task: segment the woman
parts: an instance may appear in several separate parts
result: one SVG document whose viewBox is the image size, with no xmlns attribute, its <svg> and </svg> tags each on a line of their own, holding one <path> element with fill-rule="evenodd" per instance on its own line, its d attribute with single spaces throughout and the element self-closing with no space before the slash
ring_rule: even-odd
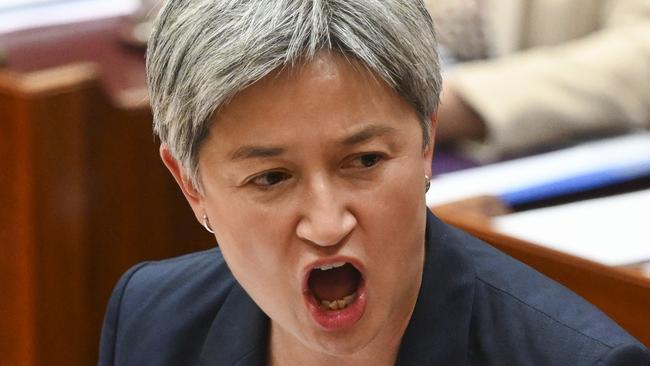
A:
<svg viewBox="0 0 650 366">
<path fill-rule="evenodd" d="M 169 2 L 163 6 L 150 41 L 147 63 L 155 132 L 161 137 L 161 156 L 189 202 L 198 220 L 215 236 L 219 248 L 166 261 L 138 265 L 125 274 L 113 294 L 104 324 L 100 365 L 321 365 L 334 363 L 344 365 L 441 365 L 526 362 L 535 357 L 549 365 L 570 358 L 596 362 L 598 358 L 625 355 L 628 359 L 644 361 L 644 348 L 593 308 L 565 290 L 473 238 L 445 226 L 426 211 L 425 197 L 431 167 L 433 123 L 440 87 L 433 25 L 420 0 L 342 0 L 336 1 L 198 0 Z M 535 296 L 539 291 L 585 313 L 577 320 Z M 486 339 L 489 325 L 494 326 L 494 338 Z M 582 324 L 585 318 L 598 327 Z"/>
</svg>

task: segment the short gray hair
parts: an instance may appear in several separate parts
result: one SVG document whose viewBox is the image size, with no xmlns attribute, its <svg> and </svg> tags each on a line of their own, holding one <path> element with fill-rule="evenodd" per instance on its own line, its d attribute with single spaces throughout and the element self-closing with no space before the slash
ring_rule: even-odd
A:
<svg viewBox="0 0 650 366">
<path fill-rule="evenodd" d="M 198 177 L 198 154 L 201 144 L 208 134 L 213 114 L 237 93 L 279 68 L 291 67 L 304 60 L 309 61 L 320 51 L 333 51 L 360 62 L 386 82 L 413 107 L 421 121 L 425 145 L 429 143 L 431 118 L 438 105 L 441 83 L 433 24 L 422 0 L 168 0 L 163 6 L 154 25 L 147 52 L 147 78 L 154 121 L 154 131 L 178 161 L 196 188 L 200 188 Z"/>
</svg>

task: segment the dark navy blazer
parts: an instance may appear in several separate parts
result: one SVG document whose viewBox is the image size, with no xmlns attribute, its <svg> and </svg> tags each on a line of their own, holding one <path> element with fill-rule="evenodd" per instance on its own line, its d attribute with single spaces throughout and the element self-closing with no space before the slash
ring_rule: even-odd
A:
<svg viewBox="0 0 650 366">
<path fill-rule="evenodd" d="M 415 309 L 400 346 L 397 365 L 506 365 L 623 365 L 627 366 L 650 365 L 650 352 L 594 307 L 560 285 L 475 238 L 443 223 L 429 213 L 427 223 L 425 263 L 421 288 Z M 169 260 L 141 264 L 129 270 L 118 283 L 110 300 L 101 337 L 100 365 L 161 365 L 178 366 L 201 365 L 265 365 L 269 320 L 234 279 L 218 248 Z"/>
</svg>

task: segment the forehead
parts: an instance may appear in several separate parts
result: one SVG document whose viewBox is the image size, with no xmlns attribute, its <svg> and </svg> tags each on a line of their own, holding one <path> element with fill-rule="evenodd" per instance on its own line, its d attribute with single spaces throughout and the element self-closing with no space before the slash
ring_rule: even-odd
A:
<svg viewBox="0 0 650 366">
<path fill-rule="evenodd" d="M 385 82 L 358 62 L 348 60 L 339 54 L 319 54 L 313 61 L 295 67 L 274 72 L 238 94 L 216 114 L 209 136 L 205 143 L 210 150 L 224 154 L 245 144 L 295 144 L 299 141 L 308 144 L 338 141 L 368 125 L 386 126 L 396 130 L 419 130 L 418 116 L 410 105 Z"/>
</svg>

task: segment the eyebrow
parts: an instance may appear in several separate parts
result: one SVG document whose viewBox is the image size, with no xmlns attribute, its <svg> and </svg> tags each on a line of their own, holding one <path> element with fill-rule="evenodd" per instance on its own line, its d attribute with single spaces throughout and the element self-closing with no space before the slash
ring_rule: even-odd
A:
<svg viewBox="0 0 650 366">
<path fill-rule="evenodd" d="M 372 125 L 362 129 L 362 130 L 342 139 L 341 142 L 342 145 L 355 145 L 369 140 L 373 138 L 382 136 L 393 133 L 397 130 L 391 127 L 385 126 L 376 125 Z"/>
<path fill-rule="evenodd" d="M 246 145 L 239 148 L 230 154 L 230 159 L 235 161 L 256 158 L 262 158 L 275 157 L 283 154 L 286 150 L 282 148 L 274 147 L 266 147 Z"/>
<path fill-rule="evenodd" d="M 266 158 L 279 156 L 286 152 L 286 149 L 278 147 L 268 147 L 249 145 L 245 145 L 232 152 L 229 156 L 231 160 L 236 161 L 257 158 Z M 349 146 L 359 144 L 369 140 L 373 138 L 383 136 L 391 133 L 395 131 L 395 129 L 387 126 L 372 125 L 362 129 L 362 130 L 344 138 L 340 142 L 340 144 Z"/>
</svg>

